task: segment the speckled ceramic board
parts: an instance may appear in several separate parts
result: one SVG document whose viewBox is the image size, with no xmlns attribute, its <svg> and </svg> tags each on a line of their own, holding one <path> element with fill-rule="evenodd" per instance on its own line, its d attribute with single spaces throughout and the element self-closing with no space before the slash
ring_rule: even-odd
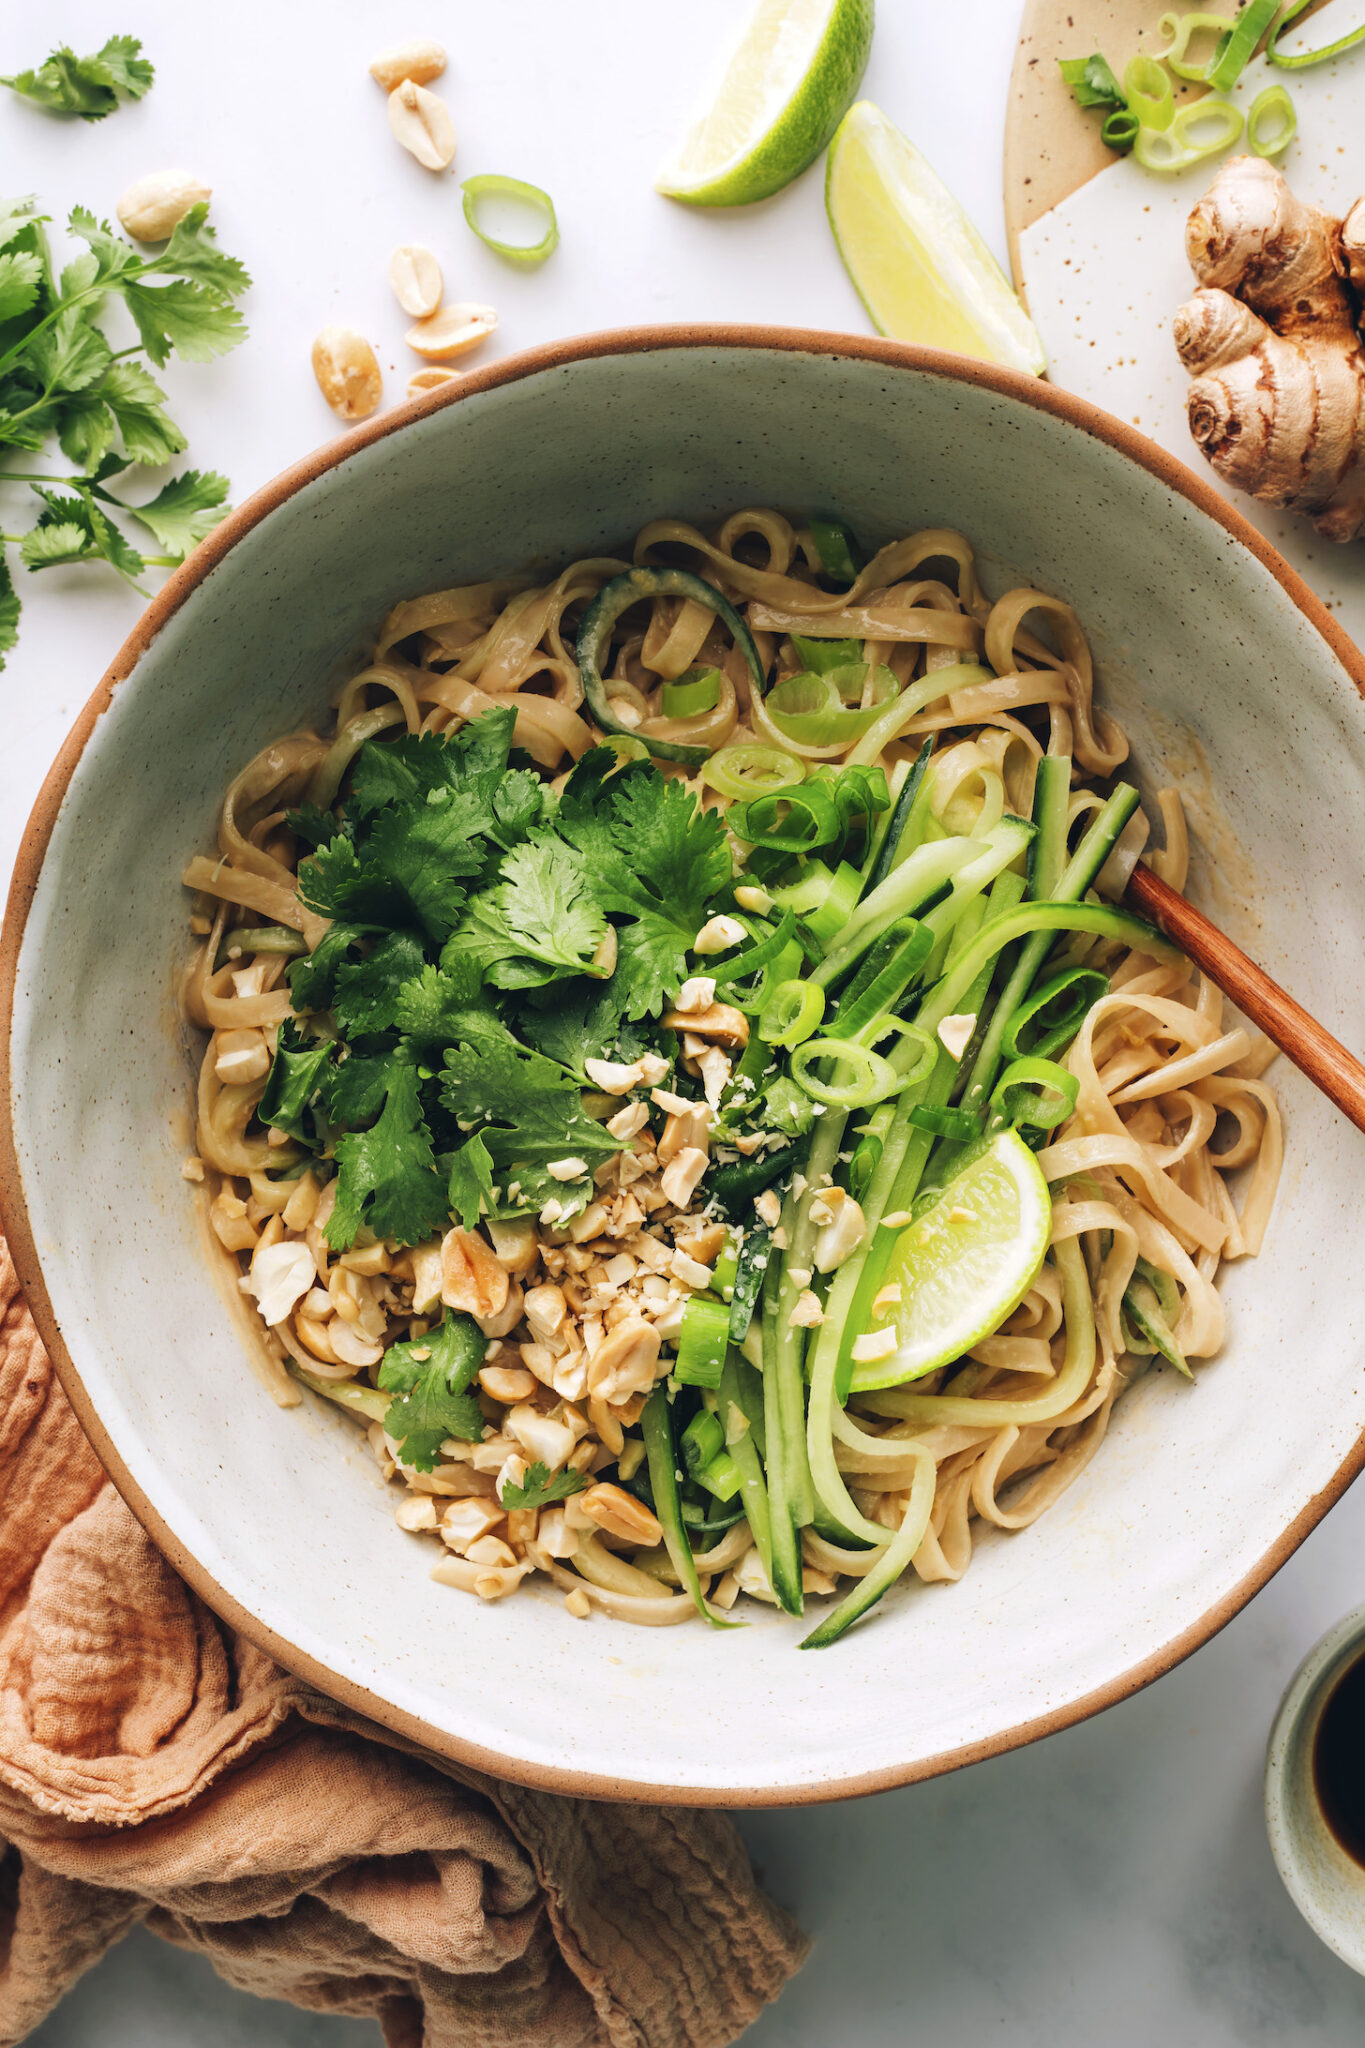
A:
<svg viewBox="0 0 1365 2048">
<path fill-rule="evenodd" d="M 1138 47 L 1159 48 L 1157 0 L 1030 0 L 1022 24 L 1006 138 L 1005 198 L 1014 274 L 1048 352 L 1051 380 L 1119 415 L 1220 486 L 1189 436 L 1185 413 L 1186 378 L 1171 341 L 1171 318 L 1192 287 L 1182 239 L 1186 217 L 1214 174 L 1208 164 L 1176 177 L 1156 176 L 1106 150 L 1098 138 L 1099 122 L 1074 106 L 1057 70 L 1056 58 L 1102 48 L 1117 72 Z M 1299 135 L 1280 162 L 1300 196 L 1339 214 L 1365 189 L 1365 51 L 1299 74 L 1285 74 L 1257 58 L 1231 96 L 1245 105 L 1269 82 L 1286 79 L 1299 113 Z M 1273 542 L 1338 616 L 1356 641 L 1365 646 L 1365 547 L 1324 542 L 1306 525 L 1227 488 L 1224 493 Z M 1353 0 L 1331 0 L 1303 40 L 1324 41 L 1335 22 L 1347 28 L 1360 16 Z"/>
</svg>

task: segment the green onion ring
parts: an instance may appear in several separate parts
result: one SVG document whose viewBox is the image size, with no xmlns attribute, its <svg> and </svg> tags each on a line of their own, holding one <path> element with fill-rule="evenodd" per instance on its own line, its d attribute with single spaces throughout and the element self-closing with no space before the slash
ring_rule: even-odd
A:
<svg viewBox="0 0 1365 2048">
<path fill-rule="evenodd" d="M 990 1098 L 990 1108 L 994 1116 L 1015 1127 L 1022 1124 L 1034 1129 L 1049 1130 L 1062 1123 L 1074 1111 L 1079 1091 L 1079 1078 L 1051 1061 L 1034 1057 L 1024 1057 L 1013 1062 L 1003 1072 Z"/>
<path fill-rule="evenodd" d="M 1264 89 L 1253 101 L 1246 116 L 1246 138 L 1249 149 L 1258 157 L 1269 158 L 1280 154 L 1294 138 L 1297 131 L 1297 114 L 1291 97 L 1282 84 L 1276 83 Z M 1274 124 L 1266 135 L 1267 124 Z"/>
<path fill-rule="evenodd" d="M 787 1048 L 796 1047 L 812 1036 L 822 1020 L 825 1008 L 824 991 L 811 981 L 797 978 L 784 981 L 774 989 L 761 1015 L 759 1026 L 760 1035 L 767 1045 Z"/>
<path fill-rule="evenodd" d="M 677 678 L 663 682 L 661 694 L 662 715 L 668 718 L 687 718 L 701 715 L 713 709 L 719 701 L 721 680 L 720 671 L 714 667 L 691 667 Z"/>
<path fill-rule="evenodd" d="M 801 782 L 805 776 L 805 767 L 800 759 L 766 743 L 740 742 L 722 748 L 708 758 L 702 769 L 702 780 L 723 796 L 736 800 L 749 801 L 761 796 L 777 794 Z"/>
<path fill-rule="evenodd" d="M 836 1038 L 811 1039 L 796 1048 L 791 1057 L 791 1076 L 811 1099 L 830 1108 L 849 1109 L 868 1107 L 900 1092 L 908 1083 L 888 1059 L 856 1041 Z M 832 1059 L 853 1069 L 853 1079 L 845 1082 L 819 1080 L 812 1071 L 817 1062 Z"/>
<path fill-rule="evenodd" d="M 1307 6 L 1309 0 L 1291 0 L 1282 17 L 1272 30 L 1266 46 L 1266 56 L 1273 63 L 1285 69 L 1305 69 L 1345 53 L 1365 40 L 1365 23 L 1331 44 L 1292 55 L 1281 55 L 1278 45 L 1285 31 Z"/>
<path fill-rule="evenodd" d="M 732 959 L 717 965 L 708 964 L 708 975 L 718 987 L 746 979 L 776 959 L 794 935 L 795 923 L 793 913 L 786 909 L 774 931 Z"/>
<path fill-rule="evenodd" d="M 547 259 L 558 243 L 559 234 L 553 202 L 544 190 L 526 182 L 497 174 L 485 174 L 465 180 L 461 186 L 466 223 L 483 243 L 508 260 L 522 267 L 534 267 Z M 507 243 L 491 236 L 480 226 L 477 214 L 480 201 L 490 197 L 504 197 L 522 201 L 542 211 L 549 222 L 545 236 L 536 244 Z"/>
</svg>

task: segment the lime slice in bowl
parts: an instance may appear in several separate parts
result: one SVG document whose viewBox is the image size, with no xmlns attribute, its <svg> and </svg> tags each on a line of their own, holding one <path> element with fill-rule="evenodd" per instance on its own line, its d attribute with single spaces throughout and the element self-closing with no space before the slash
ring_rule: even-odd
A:
<svg viewBox="0 0 1365 2048">
<path fill-rule="evenodd" d="M 957 1359 L 993 1332 L 1020 1302 L 1039 1272 L 1050 1240 L 1052 1211 L 1049 1189 L 1033 1154 L 1014 1131 L 1004 1131 L 962 1169 L 934 1204 L 903 1231 L 891 1255 L 882 1283 L 899 1283 L 901 1297 L 868 1325 L 868 1336 L 889 1328 L 898 1336 L 897 1348 L 882 1359 L 853 1365 L 853 1391 L 898 1385 L 924 1376 Z"/>
<path fill-rule="evenodd" d="M 827 161 L 826 206 L 833 234 L 849 275 L 876 329 L 889 337 L 983 359 L 1037 375 L 1046 371 L 1046 359 L 1040 339 L 982 237 L 928 162 L 876 106 L 864 100 L 851 108 L 836 133 Z"/>
<path fill-rule="evenodd" d="M 853 99 L 867 63 L 873 31 L 874 0 L 761 0 L 730 61 L 710 106 L 693 122 L 673 159 L 661 171 L 655 185 L 664 195 L 700 206 L 732 206 L 760 200 L 782 189 L 810 165 L 828 142 Z"/>
</svg>

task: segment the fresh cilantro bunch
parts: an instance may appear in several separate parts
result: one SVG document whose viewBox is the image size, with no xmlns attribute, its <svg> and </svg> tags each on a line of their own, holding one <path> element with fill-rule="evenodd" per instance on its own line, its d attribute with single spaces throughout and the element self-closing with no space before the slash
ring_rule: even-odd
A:
<svg viewBox="0 0 1365 2048">
<path fill-rule="evenodd" d="M 10 76 L 0 76 L 0 83 L 48 111 L 98 121 L 117 109 L 120 94 L 139 100 L 154 84 L 154 66 L 141 55 L 142 42 L 131 36 L 113 36 L 94 54 L 79 58 L 66 44 L 55 49 L 41 66 Z"/>
<path fill-rule="evenodd" d="M 452 1213 L 471 1227 L 480 1214 L 535 1214 L 553 1200 L 566 1221 L 592 1200 L 594 1171 L 621 1146 L 582 1106 L 586 1058 L 675 1052 L 675 1038 L 654 1022 L 686 976 L 688 949 L 719 899 L 729 902 L 733 867 L 721 820 L 648 763 L 621 764 L 611 749 L 594 749 L 575 767 L 561 798 L 513 753 L 514 711 L 492 709 L 454 733 L 367 741 L 336 812 L 292 812 L 292 829 L 316 848 L 298 870 L 302 900 L 333 922 L 316 949 L 290 971 L 292 1000 L 304 1023 L 283 1026 L 258 1116 L 337 1168 L 335 1205 L 325 1233 L 337 1249 L 353 1244 L 360 1229 L 411 1244 L 446 1228 Z"/>
<path fill-rule="evenodd" d="M 68 228 L 86 247 L 57 274 L 44 227 L 30 199 L 0 202 L 0 455 L 39 457 L 54 438 L 73 473 L 13 467 L 0 468 L 0 483 L 27 484 L 41 502 L 39 517 L 26 531 L 0 533 L 31 571 L 74 562 L 104 561 L 132 583 L 149 567 L 176 565 L 223 515 L 228 486 L 222 475 L 190 469 L 167 483 L 149 502 L 133 506 L 110 491 L 112 479 L 138 467 L 163 465 L 186 448 L 185 437 L 164 409 L 164 393 L 139 356 L 160 368 L 174 352 L 189 361 L 207 361 L 237 345 L 247 330 L 235 300 L 251 282 L 241 263 L 219 251 L 203 205 L 190 209 L 159 256 L 145 256 L 82 208 L 72 212 Z M 0 545 L 0 656 L 15 643 L 21 607 Z M 102 330 L 103 315 L 120 302 L 138 331 L 135 345 L 118 349 Z M 158 552 L 133 545 L 120 521 L 129 516 L 150 534 Z"/>
</svg>

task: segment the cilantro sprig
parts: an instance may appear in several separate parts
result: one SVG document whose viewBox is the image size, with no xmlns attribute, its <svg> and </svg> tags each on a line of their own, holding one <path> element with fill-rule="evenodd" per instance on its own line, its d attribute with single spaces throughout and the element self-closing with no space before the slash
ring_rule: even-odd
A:
<svg viewBox="0 0 1365 2048">
<path fill-rule="evenodd" d="M 515 712 L 494 708 L 453 733 L 366 741 L 336 807 L 290 815 L 309 851 L 298 868 L 302 900 L 333 922 L 313 951 L 290 966 L 294 1020 L 283 1026 L 258 1114 L 336 1172 L 336 1193 L 325 1236 L 340 1251 L 364 1232 L 403 1243 L 423 1242 L 457 1216 L 469 1228 L 483 1215 L 548 1214 L 567 1223 L 593 1201 L 596 1171 L 624 1144 L 583 1108 L 587 1057 L 675 1056 L 677 1040 L 656 1021 L 686 975 L 686 957 L 699 928 L 732 887 L 732 860 L 720 821 L 646 762 L 623 765 L 605 748 L 585 755 L 559 798 L 513 751 Z"/>
<path fill-rule="evenodd" d="M 528 1467 L 521 1483 L 510 1481 L 503 1487 L 500 1504 L 507 1510 L 538 1509 L 565 1501 L 589 1484 L 586 1474 L 567 1469 L 552 1474 L 543 1462 L 535 1461 Z"/>
<path fill-rule="evenodd" d="M 141 40 L 120 34 L 109 38 L 98 52 L 80 58 L 66 45 L 58 45 L 40 66 L 0 78 L 0 84 L 49 112 L 98 121 L 117 109 L 121 96 L 138 100 L 150 90 L 156 76 L 152 63 L 142 56 Z"/>
<path fill-rule="evenodd" d="M 228 480 L 213 471 L 185 470 L 142 504 L 112 491 L 113 479 L 167 463 L 186 448 L 185 436 L 164 408 L 165 394 L 146 365 L 163 366 L 173 354 L 202 363 L 238 345 L 247 331 L 236 301 L 251 283 L 241 263 L 219 250 L 204 204 L 191 208 L 159 255 L 146 256 L 83 208 L 71 213 L 68 231 L 86 247 L 58 273 L 45 230 L 49 217 L 35 213 L 32 199 L 0 200 L 0 458 L 41 457 L 54 440 L 72 469 L 0 467 L 0 484 L 29 486 L 41 509 L 28 529 L 0 531 L 0 657 L 16 643 L 21 607 L 3 544 L 11 544 L 30 572 L 73 563 L 104 562 L 135 586 L 148 568 L 176 566 L 224 514 Z M 131 318 L 138 340 L 117 348 L 102 323 L 116 305 Z M 128 519 L 144 529 L 151 543 L 129 538 Z"/>
<path fill-rule="evenodd" d="M 400 1445 L 405 1463 L 427 1472 L 434 1468 L 442 1442 L 449 1437 L 476 1442 L 481 1438 L 485 1418 L 475 1395 L 469 1391 L 485 1356 L 486 1342 L 476 1323 L 466 1315 L 451 1313 L 422 1339 L 398 1343 L 387 1348 L 377 1374 L 380 1389 L 395 1395 L 384 1418 L 384 1429 Z"/>
</svg>

